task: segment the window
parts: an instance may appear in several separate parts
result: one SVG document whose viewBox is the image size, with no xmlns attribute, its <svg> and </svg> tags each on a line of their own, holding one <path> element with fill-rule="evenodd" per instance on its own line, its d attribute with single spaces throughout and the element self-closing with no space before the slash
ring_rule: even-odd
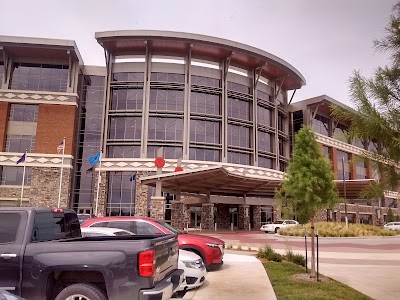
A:
<svg viewBox="0 0 400 300">
<path fill-rule="evenodd" d="M 236 99 L 237 98 L 228 97 L 228 117 L 233 118 L 245 120 L 250 120 L 251 103 L 247 101 Z"/>
<path fill-rule="evenodd" d="M 184 91 L 182 90 L 155 89 L 151 89 L 150 94 L 150 110 L 163 111 L 174 111 L 174 112 L 178 111 L 183 112 L 184 108 Z"/>
<path fill-rule="evenodd" d="M 143 88 L 113 88 L 112 93 L 111 106 L 111 110 L 143 110 Z"/>
<path fill-rule="evenodd" d="M 240 126 L 238 125 L 228 124 L 228 145 L 246 148 L 250 148 L 250 147 L 251 137 L 250 139 L 251 129 L 248 127 Z"/>
<path fill-rule="evenodd" d="M 331 152 L 331 148 L 327 146 L 323 145 L 322 147 L 323 153 L 328 160 L 331 161 L 332 156 Z"/>
<path fill-rule="evenodd" d="M 164 154 L 164 158 L 169 159 L 177 159 L 182 158 L 182 150 L 183 150 L 181 146 L 180 147 L 168 146 L 148 146 L 147 153 L 147 157 L 150 158 L 156 158 L 157 156 L 157 152 L 160 147 L 163 147 Z"/>
<path fill-rule="evenodd" d="M 264 101 L 273 102 L 272 99 L 272 97 L 268 94 L 262 91 L 258 90 L 257 91 L 257 98 Z"/>
<path fill-rule="evenodd" d="M 273 126 L 272 121 L 272 111 L 269 109 L 261 106 L 257 106 L 257 112 L 258 124 L 265 125 L 263 126 L 268 126 L 272 127 Z"/>
<path fill-rule="evenodd" d="M 228 151 L 228 153 L 227 157 L 228 163 L 241 164 L 246 165 L 250 165 L 250 163 L 251 155 L 247 153 L 243 153 Z"/>
<path fill-rule="evenodd" d="M 337 124 L 336 128 L 334 129 L 333 136 L 336 139 L 347 142 L 347 136 L 346 138 L 347 132 L 347 127 L 341 124 Z"/>
<path fill-rule="evenodd" d="M 168 141 L 182 141 L 183 133 L 183 119 L 179 118 L 152 117 L 150 117 L 149 120 L 148 136 L 149 140 Z"/>
<path fill-rule="evenodd" d="M 46 241 L 63 239 L 70 238 L 81 237 L 81 233 L 80 226 L 78 218 L 75 213 L 69 212 L 61 213 L 45 212 L 36 213 L 34 220 L 32 236 L 32 242 L 41 242 Z"/>
<path fill-rule="evenodd" d="M 211 94 L 195 92 L 191 92 L 190 105 L 190 109 L 191 113 L 205 114 L 212 115 L 221 115 L 220 102 L 220 95 L 216 94 Z"/>
<path fill-rule="evenodd" d="M 166 73 L 153 72 L 152 74 L 151 72 L 151 81 L 160 82 L 179 83 L 184 83 L 185 81 L 185 76 L 184 74 L 180 74 Z"/>
<path fill-rule="evenodd" d="M 112 139 L 135 140 L 141 140 L 141 133 L 142 117 L 110 117 L 110 121 L 109 138 Z"/>
<path fill-rule="evenodd" d="M 113 158 L 139 158 L 140 156 L 140 145 L 122 146 L 112 145 L 109 146 L 107 146 L 108 152 L 108 157 Z"/>
<path fill-rule="evenodd" d="M 208 161 L 212 161 L 219 162 L 220 160 L 221 150 L 213 149 L 207 149 L 192 147 L 190 147 L 189 152 L 189 159 L 191 160 Z"/>
<path fill-rule="evenodd" d="M 282 131 L 282 132 L 286 133 L 285 124 L 284 122 L 285 116 L 279 113 L 278 116 L 278 130 Z"/>
<path fill-rule="evenodd" d="M 326 136 L 329 136 L 329 122 L 328 118 L 324 117 L 320 115 L 316 114 L 312 124 L 312 126 L 315 132 L 319 133 Z"/>
<path fill-rule="evenodd" d="M 20 223 L 21 215 L 17 213 L 0 213 L 0 244 L 8 243 L 12 243 L 16 241 L 19 225 Z"/>
<path fill-rule="evenodd" d="M 220 144 L 220 122 L 207 121 L 203 120 L 195 120 L 191 119 L 190 122 L 190 141 L 198 143 L 205 143 Z"/>
<path fill-rule="evenodd" d="M 35 144 L 35 137 L 37 136 L 27 135 L 11 135 L 7 134 L 6 137 L 6 142 L 5 151 L 8 152 L 15 152 L 20 153 L 25 152 L 26 149 L 29 153 L 34 152 Z"/>
<path fill-rule="evenodd" d="M 366 158 L 358 157 L 356 159 L 356 179 L 366 179 L 367 177 L 367 161 L 364 159 Z"/>
<path fill-rule="evenodd" d="M 200 76 L 194 75 L 192 75 L 191 78 L 191 84 L 194 85 L 204 86 L 211 87 L 220 87 L 220 82 L 222 82 L 218 79 Z"/>
<path fill-rule="evenodd" d="M 283 139 L 279 139 L 279 155 L 281 156 L 285 156 L 285 141 Z"/>
<path fill-rule="evenodd" d="M 135 233 L 135 222 L 131 221 L 110 221 L 107 225 L 107 227 L 112 228 L 116 228 L 125 230 L 130 231 L 130 232 Z"/>
<path fill-rule="evenodd" d="M 142 72 L 116 72 L 118 73 L 113 73 L 112 77 L 112 81 L 127 82 L 144 82 L 144 73 Z"/>
<path fill-rule="evenodd" d="M 347 180 L 351 179 L 350 166 L 349 161 L 350 163 L 351 156 L 350 154 L 339 150 L 337 150 L 337 174 L 338 180 L 343 180 L 343 179 Z M 344 179 L 343 176 L 343 160 L 344 162 Z"/>
<path fill-rule="evenodd" d="M 108 172 L 108 188 L 107 211 L 107 216 L 129 216 L 134 215 L 135 210 L 136 182 L 136 173 L 127 171 L 128 172 Z M 125 229 L 133 232 L 132 230 L 120 227 L 115 227 L 117 228 Z M 109 227 L 113 227 L 115 226 L 110 225 L 111 221 L 107 226 Z"/>
<path fill-rule="evenodd" d="M 273 159 L 265 157 L 263 157 L 259 156 L 258 161 L 259 168 L 260 167 L 272 169 L 274 169 L 273 166 Z"/>
<path fill-rule="evenodd" d="M 258 131 L 258 149 L 259 151 L 272 152 L 272 153 L 274 152 L 273 149 L 272 135 L 269 133 L 261 131 Z"/>
<path fill-rule="evenodd" d="M 0 62 L 0 89 L 2 84 L 3 84 L 4 68 L 4 63 L 2 62 Z"/>
<path fill-rule="evenodd" d="M 143 221 L 135 221 L 136 230 L 135 234 L 140 235 L 156 235 L 161 233 L 164 234 L 158 228 L 151 224 Z"/>
<path fill-rule="evenodd" d="M 0 166 L 0 184 L 3 185 L 22 185 L 23 173 L 23 166 L 19 167 L 9 166 Z M 31 167 L 26 167 L 25 177 L 25 181 L 24 184 L 26 185 L 30 185 L 31 179 Z"/>
<path fill-rule="evenodd" d="M 68 74 L 68 66 L 58 65 L 37 64 L 23 63 L 14 63 L 11 81 L 11 89 L 22 90 L 42 91 L 59 92 L 67 92 Z"/>
<path fill-rule="evenodd" d="M 245 94 L 250 94 L 250 87 L 249 87 L 245 85 L 228 81 L 227 84 L 227 89 L 230 90 L 238 92 Z"/>
<path fill-rule="evenodd" d="M 37 122 L 38 116 L 38 110 L 39 106 L 37 105 L 12 104 L 11 104 L 10 108 L 9 117 L 9 121 L 14 121 L 33 122 Z"/>
</svg>

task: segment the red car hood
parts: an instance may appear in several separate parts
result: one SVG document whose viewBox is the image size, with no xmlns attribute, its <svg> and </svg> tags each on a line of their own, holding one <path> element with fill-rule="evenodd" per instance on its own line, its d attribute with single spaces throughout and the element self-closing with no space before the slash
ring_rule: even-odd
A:
<svg viewBox="0 0 400 300">
<path fill-rule="evenodd" d="M 188 243 L 194 243 L 191 241 L 197 240 L 195 241 L 206 243 L 221 244 L 225 244 L 223 240 L 216 238 L 204 235 L 196 234 L 180 234 L 179 233 L 178 238 L 181 241 L 179 242 L 185 244 Z"/>
</svg>

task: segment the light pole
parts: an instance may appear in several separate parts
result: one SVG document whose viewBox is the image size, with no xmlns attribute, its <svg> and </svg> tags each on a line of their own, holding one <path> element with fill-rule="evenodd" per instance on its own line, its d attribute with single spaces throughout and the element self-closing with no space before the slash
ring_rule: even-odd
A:
<svg viewBox="0 0 400 300">
<path fill-rule="evenodd" d="M 345 219 L 346 229 L 348 229 L 348 224 L 347 211 L 347 207 L 346 190 L 346 186 L 345 173 L 344 160 L 344 156 L 342 156 L 342 168 L 343 186 L 345 206 Z"/>
</svg>

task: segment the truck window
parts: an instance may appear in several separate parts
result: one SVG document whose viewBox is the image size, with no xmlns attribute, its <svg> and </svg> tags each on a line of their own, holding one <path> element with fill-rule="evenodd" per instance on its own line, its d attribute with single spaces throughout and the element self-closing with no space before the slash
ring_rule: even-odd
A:
<svg viewBox="0 0 400 300">
<path fill-rule="evenodd" d="M 32 242 L 39 242 L 62 239 L 69 238 L 81 237 L 80 225 L 76 214 L 67 212 L 45 212 L 41 213 L 37 213 L 35 216 L 32 237 Z"/>
<path fill-rule="evenodd" d="M 21 217 L 20 214 L 16 213 L 0 213 L 0 243 L 12 243 L 16 241 L 16 239 Z"/>
</svg>

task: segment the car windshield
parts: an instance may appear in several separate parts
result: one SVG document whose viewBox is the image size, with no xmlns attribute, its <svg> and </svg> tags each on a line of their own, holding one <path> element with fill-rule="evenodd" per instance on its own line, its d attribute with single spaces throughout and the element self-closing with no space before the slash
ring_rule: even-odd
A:
<svg viewBox="0 0 400 300">
<path fill-rule="evenodd" d="M 166 223 L 162 221 L 156 221 L 157 223 L 166 228 L 170 231 L 174 233 L 175 234 L 181 234 L 182 232 L 176 229 L 167 223 Z"/>
<path fill-rule="evenodd" d="M 84 220 L 92 217 L 89 215 L 82 215 L 78 214 L 78 219 L 80 220 Z"/>
<path fill-rule="evenodd" d="M 284 222 L 282 221 L 276 221 L 272 224 L 282 224 Z"/>
</svg>

